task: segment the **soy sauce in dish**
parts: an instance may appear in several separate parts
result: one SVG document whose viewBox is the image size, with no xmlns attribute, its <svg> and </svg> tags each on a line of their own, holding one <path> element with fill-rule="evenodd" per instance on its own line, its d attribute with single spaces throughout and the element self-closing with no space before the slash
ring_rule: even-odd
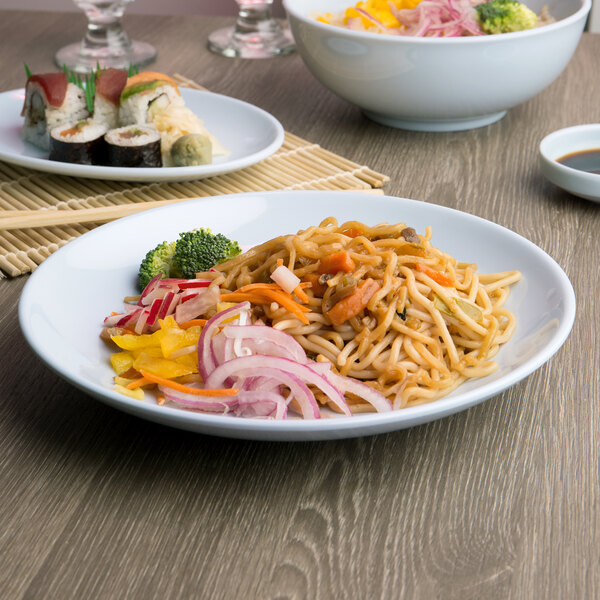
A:
<svg viewBox="0 0 600 600">
<path fill-rule="evenodd" d="M 571 168 L 595 174 L 600 174 L 600 148 L 574 152 L 565 155 L 557 159 L 557 162 Z"/>
</svg>

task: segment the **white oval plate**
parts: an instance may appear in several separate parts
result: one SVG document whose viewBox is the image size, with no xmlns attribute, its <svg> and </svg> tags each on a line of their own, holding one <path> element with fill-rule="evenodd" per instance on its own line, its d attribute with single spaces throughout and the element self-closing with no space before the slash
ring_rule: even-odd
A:
<svg viewBox="0 0 600 600">
<path fill-rule="evenodd" d="M 243 194 L 197 199 L 147 211 L 106 224 L 74 240 L 53 254 L 30 277 L 20 298 L 19 315 L 22 331 L 34 351 L 57 373 L 81 389 L 116 408 L 156 422 L 201 433 L 251 439 L 296 441 L 346 438 L 391 431 L 425 423 L 471 407 L 515 384 L 546 362 L 561 346 L 571 330 L 575 314 L 575 297 L 570 281 L 556 262 L 534 244 L 507 229 L 477 217 L 440 206 L 406 199 L 349 192 L 290 191 Z M 159 406 L 150 400 L 139 402 L 112 391 L 113 372 L 109 364 L 110 349 L 98 338 L 104 317 L 121 307 L 123 297 L 135 293 L 138 266 L 147 251 L 163 240 L 175 239 L 180 232 L 204 225 L 238 240 L 242 245 L 250 245 L 315 224 L 328 216 L 374 224 L 381 222 L 405 222 L 423 233 L 427 224 L 433 226 L 433 243 L 462 261 L 476 262 L 481 272 L 521 269 L 524 279 L 514 286 L 507 306 L 516 314 L 518 325 L 513 338 L 499 351 L 499 370 L 487 378 L 469 381 L 445 398 L 429 404 L 383 414 L 367 414 L 310 421 L 294 420 L 276 421 L 201 414 L 169 406 Z"/>
<path fill-rule="evenodd" d="M 279 149 L 284 139 L 284 129 L 277 119 L 265 111 L 251 104 L 229 97 L 209 92 L 182 88 L 181 93 L 186 104 L 203 122 L 208 131 L 215 136 L 231 154 L 215 158 L 213 164 L 185 167 L 133 168 L 80 165 L 47 160 L 47 153 L 22 139 L 23 117 L 20 116 L 24 99 L 24 89 L 0 92 L 0 159 L 13 164 L 50 173 L 96 179 L 150 182 L 155 181 L 185 181 L 223 174 L 252 165 L 268 157 Z"/>
</svg>

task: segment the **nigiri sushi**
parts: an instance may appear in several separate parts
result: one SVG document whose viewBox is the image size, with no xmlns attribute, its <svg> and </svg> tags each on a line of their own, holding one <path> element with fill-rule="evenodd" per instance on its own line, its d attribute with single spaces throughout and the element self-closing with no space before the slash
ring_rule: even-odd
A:
<svg viewBox="0 0 600 600">
<path fill-rule="evenodd" d="M 75 122 L 86 119 L 89 115 L 86 104 L 84 91 L 76 85 L 68 81 L 67 76 L 63 71 L 58 73 L 36 74 L 28 78 L 25 89 L 25 100 L 21 114 L 25 117 L 23 132 L 24 139 L 44 150 L 49 150 L 49 132 L 53 129 L 68 122 Z"/>
</svg>

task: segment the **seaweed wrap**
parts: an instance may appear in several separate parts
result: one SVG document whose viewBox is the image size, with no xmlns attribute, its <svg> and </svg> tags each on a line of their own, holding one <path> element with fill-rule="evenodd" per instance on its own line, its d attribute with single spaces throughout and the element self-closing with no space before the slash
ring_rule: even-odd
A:
<svg viewBox="0 0 600 600">
<path fill-rule="evenodd" d="M 49 159 L 55 161 L 81 164 L 102 165 L 106 163 L 106 144 L 104 140 L 106 128 L 89 120 L 85 120 L 58 126 L 52 129 L 50 133 L 50 150 Z"/>
<path fill-rule="evenodd" d="M 50 131 L 63 124 L 86 119 L 89 115 L 86 104 L 84 91 L 76 85 L 69 82 L 65 73 L 53 73 L 32 75 L 28 78 L 25 89 L 25 99 L 21 115 L 25 117 L 23 132 L 24 139 L 44 150 L 49 150 L 50 142 Z"/>
<path fill-rule="evenodd" d="M 131 167 L 162 167 L 161 146 L 161 140 L 160 135 L 155 128 L 143 125 L 130 125 L 108 131 L 104 137 L 107 147 L 107 161 L 110 166 Z"/>
</svg>

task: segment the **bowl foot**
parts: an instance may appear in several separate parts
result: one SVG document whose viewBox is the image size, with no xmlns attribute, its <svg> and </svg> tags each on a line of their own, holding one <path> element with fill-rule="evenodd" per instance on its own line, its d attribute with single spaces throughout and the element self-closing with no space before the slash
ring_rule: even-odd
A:
<svg viewBox="0 0 600 600">
<path fill-rule="evenodd" d="M 381 124 L 396 128 L 415 131 L 444 132 L 473 129 L 486 126 L 495 122 L 504 117 L 507 111 L 502 111 L 480 116 L 460 119 L 404 119 L 391 117 L 374 112 L 363 110 L 363 113 L 372 120 Z"/>
</svg>

